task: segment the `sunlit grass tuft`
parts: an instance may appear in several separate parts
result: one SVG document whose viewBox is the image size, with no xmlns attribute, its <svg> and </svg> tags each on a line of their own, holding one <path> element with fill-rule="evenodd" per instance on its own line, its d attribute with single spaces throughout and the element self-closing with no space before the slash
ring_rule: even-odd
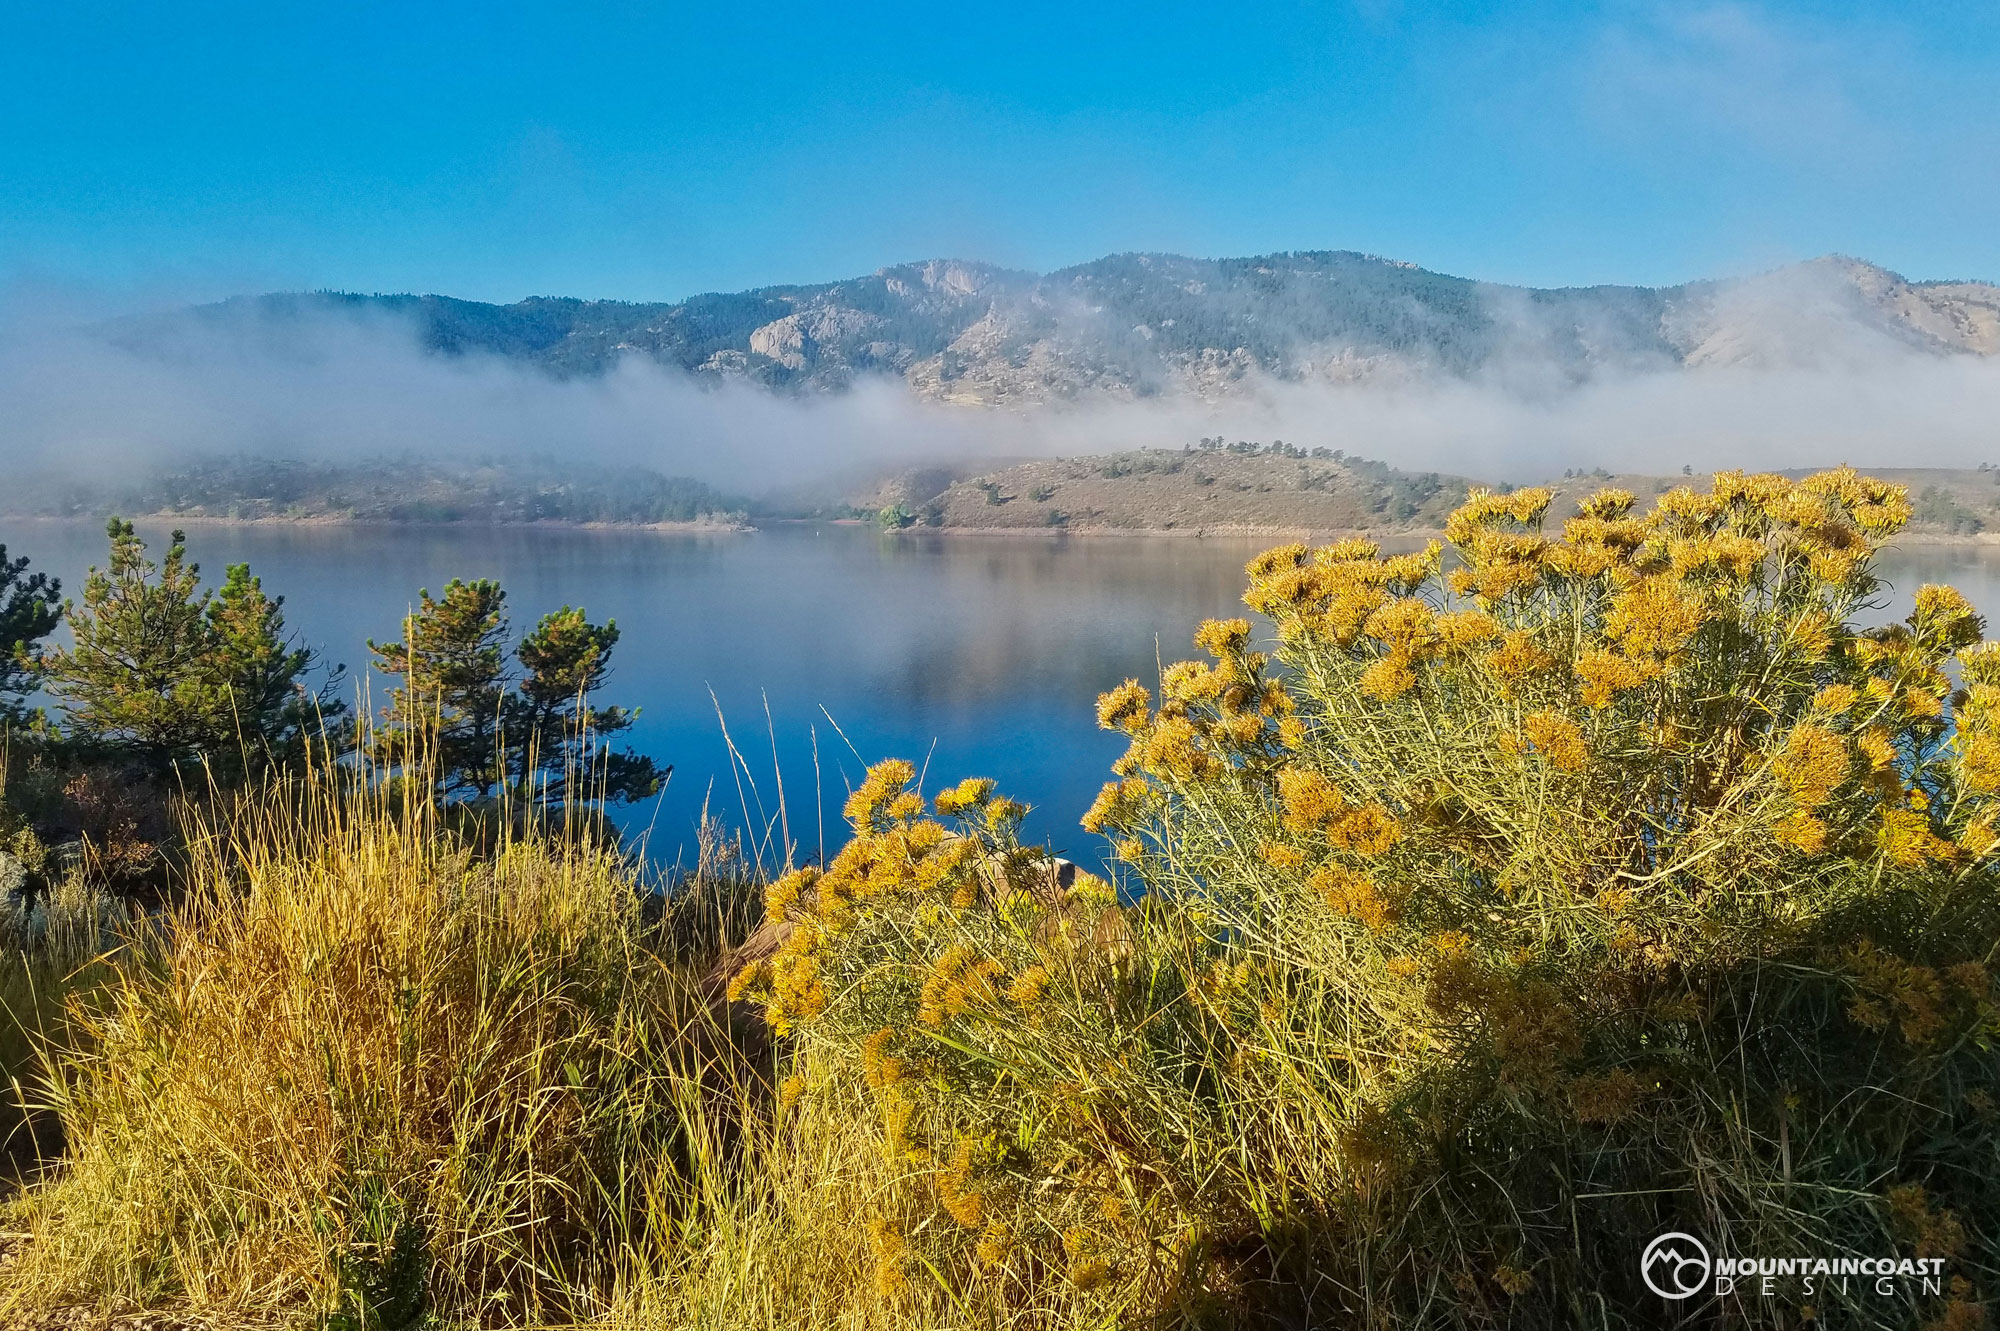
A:
<svg viewBox="0 0 2000 1331">
<path fill-rule="evenodd" d="M 607 845 L 555 829 L 518 832 L 477 856 L 429 807 L 325 773 L 239 801 L 191 836 L 190 892 L 156 938 L 74 1011 L 82 1030 L 51 1091 L 69 1142 L 60 1174 L 18 1208 L 28 1238 L 6 1296 L 15 1304 L 183 1305 L 223 1314 L 292 1308 L 394 1324 L 423 1311 L 510 1321 L 585 1318 L 606 1308 L 629 1256 L 659 1244 L 684 1207 L 689 1176 L 710 1164 L 757 1093 L 755 1076 L 697 990 L 704 963 L 650 947 L 631 865 Z"/>
</svg>

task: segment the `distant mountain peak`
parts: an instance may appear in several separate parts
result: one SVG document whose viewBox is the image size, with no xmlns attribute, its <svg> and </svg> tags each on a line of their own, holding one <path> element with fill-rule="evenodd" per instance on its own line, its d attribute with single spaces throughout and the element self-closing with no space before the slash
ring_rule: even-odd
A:
<svg viewBox="0 0 2000 1331">
<path fill-rule="evenodd" d="M 638 356 L 701 378 L 746 380 L 787 392 L 839 391 L 868 376 L 900 380 L 918 395 L 956 404 L 1006 405 L 1099 397 L 1228 396 L 1260 383 L 1487 376 L 1558 386 L 1622 372 L 1836 363 L 1878 347 L 1935 356 L 2000 354 L 2000 287 L 1977 282 L 1917 283 L 1853 255 L 1829 254 L 1755 276 L 1662 287 L 1524 288 L 1441 274 L 1404 261 L 1343 249 L 1212 259 L 1158 252 L 1117 253 L 1041 275 L 971 260 L 941 258 L 887 266 L 860 278 L 643 303 L 538 296 L 502 306 L 435 295 L 272 294 L 205 307 L 195 317 L 260 325 L 329 310 L 410 318 L 424 345 L 441 354 L 485 353 L 526 361 L 563 376 L 602 373 L 622 357 Z M 163 330 L 158 321 L 135 321 L 119 335 L 143 341 Z"/>
</svg>

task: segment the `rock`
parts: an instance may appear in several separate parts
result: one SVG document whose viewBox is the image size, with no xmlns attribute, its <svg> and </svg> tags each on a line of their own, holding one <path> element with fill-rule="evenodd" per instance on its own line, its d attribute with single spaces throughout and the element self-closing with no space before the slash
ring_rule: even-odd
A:
<svg viewBox="0 0 2000 1331">
<path fill-rule="evenodd" d="M 28 890 L 29 874 L 27 866 L 19 857 L 5 851 L 0 851 L 0 899 L 26 895 Z"/>
</svg>

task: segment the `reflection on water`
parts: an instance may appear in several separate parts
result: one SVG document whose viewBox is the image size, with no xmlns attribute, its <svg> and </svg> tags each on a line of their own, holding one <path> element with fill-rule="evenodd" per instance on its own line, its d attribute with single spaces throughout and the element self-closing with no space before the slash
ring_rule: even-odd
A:
<svg viewBox="0 0 2000 1331">
<path fill-rule="evenodd" d="M 364 665 L 366 638 L 393 639 L 420 586 L 438 590 L 450 577 L 496 577 L 508 590 L 517 632 L 542 612 L 570 603 L 616 620 L 623 632 L 607 697 L 643 709 L 632 742 L 677 767 L 668 793 L 627 820 L 650 829 L 654 852 L 670 860 L 685 847 L 705 799 L 730 821 L 756 820 L 757 793 L 775 816 L 772 731 L 795 838 L 816 850 L 822 824 L 813 811 L 815 744 L 828 840 L 837 844 L 838 805 L 867 760 L 906 755 L 942 778 L 981 773 L 1037 806 L 1030 831 L 1093 858 L 1097 847 L 1075 824 L 1122 745 L 1093 726 L 1095 694 L 1131 675 L 1151 679 L 1159 660 L 1185 654 L 1196 622 L 1238 608 L 1244 562 L 1265 542 L 885 536 L 857 527 L 784 526 L 749 535 L 560 530 L 274 526 L 195 527 L 189 546 L 214 581 L 226 563 L 247 559 L 270 591 L 285 594 L 288 622 L 331 660 Z M 9 522 L 0 539 L 78 591 L 87 565 L 104 560 L 103 529 L 94 522 Z M 737 791 L 717 719 L 718 703 L 760 789 Z M 139 524 L 148 541 L 164 540 L 165 524 Z"/>
<path fill-rule="evenodd" d="M 773 738 L 794 837 L 812 854 L 822 834 L 837 845 L 838 805 L 866 762 L 896 754 L 930 766 L 932 781 L 985 774 L 1036 806 L 1029 833 L 1090 859 L 1099 849 L 1075 824 L 1123 746 L 1093 726 L 1094 696 L 1130 675 L 1151 681 L 1159 662 L 1188 654 L 1190 633 L 1203 616 L 1239 613 L 1245 561 L 1269 542 L 1255 538 L 1188 539 L 886 536 L 859 527 L 783 526 L 750 535 L 560 530 L 266 525 L 195 528 L 190 551 L 217 582 L 225 563 L 245 560 L 285 602 L 290 623 L 331 660 L 364 665 L 366 638 L 391 639 L 420 586 L 438 590 L 450 577 L 495 577 L 508 589 L 517 633 L 544 611 L 576 603 L 622 627 L 609 699 L 643 708 L 632 742 L 677 768 L 668 792 L 628 818 L 667 861 L 684 852 L 704 801 L 734 823 L 776 815 Z M 2000 548 L 1917 545 L 1885 558 L 1885 619 L 1903 615 L 1922 582 L 1951 581 L 1982 607 L 2000 607 Z M 105 557 L 102 525 L 92 522 L 8 521 L 0 540 L 79 591 L 86 566 Z M 758 785 L 738 791 L 716 716 L 718 703 Z M 139 524 L 150 542 L 164 539 L 165 524 Z M 814 813 L 815 747 L 822 809 Z"/>
<path fill-rule="evenodd" d="M 1864 617 L 1871 623 L 1895 621 L 1910 614 L 1916 589 L 1926 584 L 1940 583 L 1954 586 L 1996 625 L 1993 631 L 2000 634 L 2000 544 L 1965 543 L 1961 544 L 1915 544 L 1887 549 L 1879 560 L 1878 573 L 1886 585 L 1878 599 L 1884 604 Z"/>
</svg>

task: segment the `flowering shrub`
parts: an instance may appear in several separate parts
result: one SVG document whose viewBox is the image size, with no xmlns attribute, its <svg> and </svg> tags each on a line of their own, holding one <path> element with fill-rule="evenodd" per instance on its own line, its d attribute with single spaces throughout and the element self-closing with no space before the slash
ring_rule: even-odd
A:
<svg viewBox="0 0 2000 1331">
<path fill-rule="evenodd" d="M 1103 696 L 1098 720 L 1132 739 L 1084 824 L 1111 837 L 1125 898 L 1087 876 L 1065 890 L 1015 832 L 1020 809 L 970 781 L 925 807 L 906 764 L 878 766 L 848 806 L 857 837 L 830 865 L 777 883 L 769 906 L 792 930 L 776 957 L 739 978 L 819 1070 L 857 1067 L 875 1093 L 886 1148 L 909 1165 L 908 1186 L 874 1231 L 884 1282 L 997 1283 L 1017 1302 L 1075 1298 L 1150 1310 L 1294 1303 L 1315 1316 L 1461 1325 L 1656 1322 L 1663 1306 L 1639 1284 L 1637 1256 L 1654 1234 L 1685 1229 L 1732 1253 L 1900 1253 L 1947 1257 L 1958 1282 L 1947 1298 L 1853 1296 L 1852 1325 L 1974 1318 L 1999 1236 L 1995 850 L 2000 848 L 2000 648 L 1955 590 L 1925 586 L 1904 624 L 1856 629 L 1879 592 L 1870 555 L 1910 514 L 1903 490 L 1840 469 L 1800 481 L 1732 473 L 1666 495 L 1642 517 L 1624 492 L 1596 494 L 1552 534 L 1547 491 L 1475 492 L 1437 545 L 1394 557 L 1361 540 L 1274 549 L 1251 563 L 1247 601 L 1273 628 L 1267 654 L 1246 620 L 1205 623 L 1195 640 L 1210 658 L 1167 667 L 1154 694 L 1133 680 Z M 1742 1296 L 1742 1318 L 1790 1325 L 1798 1302 Z"/>
<path fill-rule="evenodd" d="M 1175 1148 L 1152 1096 L 1132 1099 L 1132 1090 L 1162 1082 L 1168 1061 L 1191 1062 L 1192 1051 L 1174 1048 L 1182 990 L 1164 954 L 1134 946 L 1144 915 L 1120 910 L 1112 886 L 1091 874 L 1066 872 L 1017 837 L 1023 806 L 995 794 L 993 782 L 974 778 L 923 801 L 909 764 L 894 760 L 874 767 L 845 807 L 856 836 L 827 866 L 790 872 L 768 890 L 769 919 L 786 933 L 774 955 L 741 971 L 730 995 L 758 999 L 775 1030 L 802 1036 L 808 1051 L 845 1055 L 873 1096 L 884 1149 L 918 1191 L 920 1203 L 899 1226 L 886 1214 L 871 1217 L 869 1235 L 883 1293 L 904 1292 L 913 1273 L 955 1266 L 951 1279 L 1002 1285 L 1029 1299 L 1049 1276 L 1066 1293 L 1106 1292 L 1120 1274 L 1150 1289 L 1181 1256 L 1152 1242 L 1163 1224 L 1185 1244 L 1190 1220 L 1205 1206 L 1197 1187 L 1171 1170 L 1138 1177 Z M 1185 1094 L 1171 1110 L 1202 1112 Z M 1210 1112 L 1200 1125 L 1214 1135 L 1221 1127 Z"/>
</svg>

